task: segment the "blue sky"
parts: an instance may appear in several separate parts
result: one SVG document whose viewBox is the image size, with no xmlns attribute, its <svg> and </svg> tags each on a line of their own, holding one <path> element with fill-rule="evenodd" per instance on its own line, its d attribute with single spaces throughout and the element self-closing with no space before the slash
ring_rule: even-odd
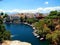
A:
<svg viewBox="0 0 60 45">
<path fill-rule="evenodd" d="M 19 10 L 24 10 L 22 11 L 26 10 L 24 11 L 29 10 L 35 10 L 41 8 L 43 8 L 41 9 L 40 9 L 41 11 L 44 7 L 44 9 L 47 8 L 53 8 L 57 9 L 54 7 L 58 7 L 60 10 L 59 6 L 60 8 L 60 0 L 3 0 L 1 1 L 0 2 L 0 10 L 6 10 L 4 11 L 9 10 L 16 10 L 14 11 Z"/>
</svg>

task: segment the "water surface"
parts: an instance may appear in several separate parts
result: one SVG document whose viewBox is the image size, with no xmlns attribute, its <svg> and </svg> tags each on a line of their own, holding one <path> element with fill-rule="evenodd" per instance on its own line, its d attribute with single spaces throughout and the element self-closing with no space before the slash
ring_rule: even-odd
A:
<svg viewBox="0 0 60 45">
<path fill-rule="evenodd" d="M 33 45 L 48 45 L 48 42 L 46 41 L 41 41 L 34 36 L 32 32 L 33 32 L 33 30 L 31 26 L 23 24 L 5 24 L 6 29 L 9 30 L 10 30 L 12 36 L 12 40 L 18 40 L 31 43 Z"/>
</svg>

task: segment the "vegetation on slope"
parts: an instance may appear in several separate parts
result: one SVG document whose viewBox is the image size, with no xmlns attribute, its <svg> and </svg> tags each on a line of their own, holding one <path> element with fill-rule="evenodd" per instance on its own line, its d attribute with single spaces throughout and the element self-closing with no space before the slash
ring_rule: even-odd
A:
<svg viewBox="0 0 60 45">
<path fill-rule="evenodd" d="M 51 11 L 50 14 L 43 19 L 39 20 L 41 21 L 35 23 L 34 25 L 37 31 L 35 32 L 38 34 L 42 37 L 43 37 L 48 40 L 50 41 L 50 45 L 60 45 L 60 13 L 56 11 Z"/>
<path fill-rule="evenodd" d="M 0 38 L 0 42 L 3 42 L 5 40 L 10 40 L 10 32 L 6 30 L 4 25 L 3 22 L 3 17 L 2 19 L 1 15 L 4 15 L 4 13 L 0 13 Z"/>
</svg>

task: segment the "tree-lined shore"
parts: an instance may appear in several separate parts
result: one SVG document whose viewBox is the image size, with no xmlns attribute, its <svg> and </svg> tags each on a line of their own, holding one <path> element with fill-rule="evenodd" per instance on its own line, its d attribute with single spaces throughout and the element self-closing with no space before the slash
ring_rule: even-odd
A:
<svg viewBox="0 0 60 45">
<path fill-rule="evenodd" d="M 36 30 L 35 34 L 36 32 L 40 37 L 45 38 L 45 39 L 50 41 L 50 45 L 60 45 L 60 13 L 56 11 L 51 11 L 50 14 L 43 19 L 39 20 L 39 22 L 36 22 L 34 25 L 36 29 Z"/>
<path fill-rule="evenodd" d="M 4 18 L 0 17 L 0 43 L 1 43 L 5 40 L 10 40 L 11 39 L 10 36 L 10 34 L 11 36 L 10 31 L 7 31 L 4 25 L 3 20 L 5 17 Z M 0 13 L 0 16 L 3 16 L 3 13 Z"/>
<path fill-rule="evenodd" d="M 34 32 L 34 33 L 38 34 L 39 38 L 44 38 L 44 39 L 49 41 L 51 43 L 48 45 L 60 45 L 60 12 L 56 11 L 51 11 L 47 16 L 43 16 L 43 14 L 40 14 L 39 17 L 28 18 L 26 15 L 24 18 L 22 17 L 19 18 L 20 21 L 19 22 L 23 23 L 27 23 L 34 26 L 32 27 L 35 27 Z M 1 29 L 0 34 L 1 34 L 0 39 L 1 41 L 6 40 L 10 40 L 10 32 L 6 31 L 5 26 L 3 26 L 3 20 L 6 19 L 6 22 L 10 22 L 11 20 L 9 20 L 8 16 L 9 18 L 8 14 L 0 13 L 0 31 Z M 17 22 L 17 20 L 13 19 L 15 20 L 12 20 L 12 23 L 14 21 Z"/>
</svg>

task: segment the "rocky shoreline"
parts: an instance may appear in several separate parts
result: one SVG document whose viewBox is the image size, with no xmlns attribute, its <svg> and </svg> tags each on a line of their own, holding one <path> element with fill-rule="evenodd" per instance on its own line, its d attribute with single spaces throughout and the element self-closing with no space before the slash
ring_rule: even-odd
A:
<svg viewBox="0 0 60 45">
<path fill-rule="evenodd" d="M 26 42 L 22 42 L 17 40 L 9 41 L 10 40 L 6 40 L 1 44 L 4 45 L 31 45 L 31 43 Z"/>
<path fill-rule="evenodd" d="M 34 31 L 32 32 L 35 37 L 38 38 L 39 38 L 39 40 L 43 40 L 45 39 L 41 37 L 41 39 L 40 36 L 35 32 L 37 31 L 33 25 L 28 23 L 23 23 L 26 24 L 32 27 Z"/>
</svg>

